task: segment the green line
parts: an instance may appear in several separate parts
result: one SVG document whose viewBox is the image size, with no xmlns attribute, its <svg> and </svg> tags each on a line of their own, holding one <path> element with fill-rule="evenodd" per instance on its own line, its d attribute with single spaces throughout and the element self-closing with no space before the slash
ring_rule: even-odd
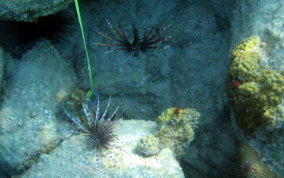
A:
<svg viewBox="0 0 284 178">
<path fill-rule="evenodd" d="M 86 43 L 84 31 L 83 24 L 81 18 L 80 10 L 79 7 L 78 0 L 75 0 L 75 5 L 78 18 L 78 19 L 80 26 L 81 31 L 84 45 L 87 61 L 88 69 L 89 77 L 90 87 L 93 94 L 94 88 L 92 77 L 92 74 L 90 61 L 88 52 Z"/>
</svg>

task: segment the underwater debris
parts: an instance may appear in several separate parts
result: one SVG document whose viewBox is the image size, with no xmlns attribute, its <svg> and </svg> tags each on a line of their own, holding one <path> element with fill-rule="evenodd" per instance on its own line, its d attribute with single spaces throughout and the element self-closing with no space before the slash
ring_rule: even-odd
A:
<svg viewBox="0 0 284 178">
<path fill-rule="evenodd" d="M 166 30 L 171 26 L 171 24 L 162 28 L 160 28 L 156 26 L 151 27 L 149 30 L 147 27 L 142 36 L 144 37 L 140 38 L 139 34 L 139 30 L 133 23 L 132 26 L 132 30 L 133 40 L 131 43 L 128 39 L 123 31 L 118 27 L 112 26 L 110 22 L 106 21 L 108 25 L 112 31 L 115 36 L 104 34 L 106 33 L 99 32 L 97 33 L 107 39 L 117 43 L 98 43 L 99 46 L 110 47 L 118 47 L 118 48 L 108 51 L 106 51 L 106 53 L 115 52 L 121 50 L 129 53 L 133 53 L 133 57 L 138 57 L 140 51 L 144 52 L 150 49 L 158 49 L 156 50 L 168 48 L 168 46 L 156 46 L 159 42 L 164 42 L 172 38 L 171 36 L 161 37 L 160 34 Z"/>
<path fill-rule="evenodd" d="M 70 113 L 66 112 L 65 113 L 72 122 L 78 127 L 79 131 L 80 132 L 82 133 L 87 137 L 86 141 L 87 145 L 91 150 L 95 150 L 95 151 L 109 148 L 109 146 L 110 142 L 114 140 L 116 136 L 114 133 L 114 127 L 116 119 L 116 114 L 119 107 L 115 107 L 117 108 L 110 114 L 108 113 L 108 109 L 111 101 L 111 97 L 110 96 L 106 107 L 106 108 L 101 116 L 100 114 L 100 103 L 98 99 L 97 109 L 96 107 L 95 117 L 94 115 L 90 112 L 87 104 L 82 104 L 83 110 L 85 116 L 84 119 L 80 119 L 73 116 Z"/>
</svg>

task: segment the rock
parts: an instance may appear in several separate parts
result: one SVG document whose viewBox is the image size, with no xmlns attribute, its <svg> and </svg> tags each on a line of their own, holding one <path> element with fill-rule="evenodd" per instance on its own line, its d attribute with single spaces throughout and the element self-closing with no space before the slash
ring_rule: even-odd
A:
<svg viewBox="0 0 284 178">
<path fill-rule="evenodd" d="M 47 154 L 42 154 L 38 162 L 22 175 L 23 178 L 30 177 L 59 177 L 63 176 L 68 177 L 118 177 L 128 178 L 135 177 L 139 178 L 148 177 L 168 177 L 183 178 L 184 176 L 181 168 L 175 159 L 172 151 L 168 149 L 164 149 L 157 155 L 147 158 L 139 155 L 135 150 L 137 143 L 141 137 L 152 133 L 157 129 L 156 122 L 139 120 L 126 120 L 124 121 L 120 120 L 117 125 L 116 130 L 117 138 L 111 145 L 109 149 L 96 153 L 93 151 L 89 152 L 84 141 L 84 134 L 75 135 L 64 141 L 54 150 Z"/>
<path fill-rule="evenodd" d="M 73 2 L 73 0 L 24 0 L 26 1 L 18 0 L 11 0 L 7 1 L 1 1 L 0 4 L 0 19 L 3 20 L 28 21 L 26 22 L 36 21 L 39 17 L 48 15 L 53 14 L 68 7 L 69 4 Z"/>
<path fill-rule="evenodd" d="M 126 55 L 122 50 L 110 53 L 104 53 L 115 48 L 98 47 L 97 43 L 111 42 L 97 33 L 90 33 L 89 37 L 90 43 L 90 56 L 96 57 L 93 65 L 95 88 L 100 94 L 106 96 L 110 94 L 113 96 L 113 101 L 119 105 L 124 118 L 142 118 L 146 120 L 154 120 L 166 108 L 173 106 L 178 107 L 190 106 L 196 108 L 201 114 L 199 127 L 194 139 L 186 149 L 186 155 L 183 160 L 185 164 L 194 167 L 194 169 L 185 169 L 185 174 L 190 177 L 203 177 L 207 175 L 213 177 L 235 177 L 238 171 L 231 163 L 236 160 L 237 142 L 227 113 L 226 83 L 229 58 L 230 26 L 230 13 L 233 9 L 234 3 L 223 0 L 214 0 L 214 7 L 211 1 L 202 0 L 186 1 L 163 0 L 159 1 L 127 1 L 101 1 L 100 8 L 96 2 L 89 3 L 91 8 L 96 8 L 86 25 L 88 31 L 97 31 L 112 34 L 111 30 L 106 23 L 106 19 L 114 25 L 118 25 L 126 34 L 127 38 L 132 38 L 130 24 L 135 22 L 139 28 L 141 33 L 146 29 L 155 26 L 162 27 L 172 24 L 170 28 L 163 32 L 162 37 L 172 36 L 172 38 L 158 46 L 170 46 L 164 50 L 149 50 L 145 53 L 141 53 L 137 59 L 131 55 Z M 223 6 L 217 8 L 217 3 Z M 110 17 L 115 11 L 115 15 Z M 87 72 L 86 67 L 83 71 Z"/>
<path fill-rule="evenodd" d="M 2 84 L 4 69 L 4 51 L 1 47 L 0 50 L 0 93 L 2 88 Z"/>
<path fill-rule="evenodd" d="M 258 36 L 268 45 L 267 49 L 269 52 L 268 57 L 271 57 L 274 61 L 269 64 L 275 69 L 280 70 L 284 70 L 284 62 L 283 58 L 284 52 L 283 53 L 284 39 L 284 33 L 283 29 L 284 21 L 283 22 L 284 9 L 283 8 L 284 2 L 280 0 L 274 0 L 268 1 L 264 0 L 254 1 L 239 0 L 236 4 L 235 9 L 233 12 L 231 28 L 232 35 L 231 44 L 232 48 L 242 41 L 250 36 Z"/>
<path fill-rule="evenodd" d="M 40 154 L 48 152 L 61 142 L 64 136 L 61 130 L 60 125 L 61 121 L 56 118 L 55 113 L 57 112 L 56 107 L 58 96 L 60 99 L 65 92 L 66 96 L 74 87 L 75 79 L 75 75 L 73 70 L 60 56 L 58 52 L 47 40 L 39 43 L 32 49 L 25 54 L 22 59 L 15 64 L 9 75 L 10 79 L 7 84 L 8 90 L 4 97 L 4 101 L 0 111 L 0 170 L 4 170 L 7 175 L 17 174 L 26 169 L 33 163 L 36 162 Z"/>
<path fill-rule="evenodd" d="M 251 96 L 245 95 L 249 100 L 242 100 L 241 103 L 246 106 L 245 111 L 250 114 L 243 119 L 242 127 L 238 122 L 241 118 L 235 106 L 235 114 L 233 120 L 237 120 L 237 125 L 241 128 L 249 126 L 254 126 L 254 135 L 249 135 L 240 129 L 238 135 L 245 135 L 245 139 L 241 139 L 256 151 L 259 156 L 260 160 L 268 166 L 270 170 L 277 174 L 277 177 L 284 177 L 284 143 L 283 138 L 284 122 L 284 101 L 283 80 L 284 62 L 283 58 L 284 54 L 283 48 L 284 44 L 284 33 L 283 29 L 284 23 L 283 19 L 284 13 L 284 2 L 280 0 L 273 0 L 269 1 L 263 0 L 255 1 L 237 0 L 231 19 L 231 49 L 242 41 L 252 36 L 257 36 L 264 43 L 260 46 L 263 48 L 263 52 L 259 51 L 256 53 L 259 57 L 255 58 L 250 54 L 250 59 L 255 59 L 256 72 L 250 70 L 251 66 L 247 64 L 242 73 L 261 75 L 259 78 L 259 82 L 250 80 L 245 81 L 243 77 L 238 76 L 242 85 L 240 85 L 241 92 L 248 93 L 250 89 L 253 92 Z M 260 115 L 254 116 L 250 112 L 263 103 L 265 104 L 258 108 L 263 108 Z M 252 123 L 250 117 L 257 119 L 261 119 L 258 124 Z M 242 50 L 246 51 L 252 46 L 248 46 Z M 255 105 L 247 105 L 247 101 Z M 233 84 L 234 80 L 228 83 Z M 236 52 L 233 57 L 237 55 Z"/>
</svg>

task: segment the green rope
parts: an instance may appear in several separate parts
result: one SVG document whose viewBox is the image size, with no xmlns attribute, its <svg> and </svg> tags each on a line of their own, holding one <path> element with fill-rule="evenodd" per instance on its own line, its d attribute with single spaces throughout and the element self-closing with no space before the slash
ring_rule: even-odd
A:
<svg viewBox="0 0 284 178">
<path fill-rule="evenodd" d="M 79 7 L 78 0 L 75 0 L 75 5 L 78 18 L 78 20 L 79 22 L 82 35 L 82 37 L 84 45 L 87 61 L 88 69 L 89 77 L 89 79 L 91 91 L 92 94 L 94 92 L 94 88 L 92 76 L 91 66 L 88 52 L 86 42 L 84 31 L 83 25 L 81 17 L 81 15 Z M 88 93 L 90 93 L 89 91 Z"/>
</svg>

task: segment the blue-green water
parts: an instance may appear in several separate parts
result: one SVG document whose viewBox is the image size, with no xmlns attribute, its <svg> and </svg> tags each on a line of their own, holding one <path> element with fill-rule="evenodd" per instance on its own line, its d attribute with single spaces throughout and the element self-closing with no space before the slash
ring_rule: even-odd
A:
<svg viewBox="0 0 284 178">
<path fill-rule="evenodd" d="M 0 2 L 0 81 L 1 93 L 0 116 L 0 177 L 181 177 L 201 178 L 206 177 L 284 177 L 283 132 L 283 51 L 284 37 L 283 27 L 284 3 L 280 0 L 254 0 L 250 1 L 240 0 L 164 0 L 160 1 L 122 0 L 79 0 L 80 9 L 90 62 L 89 69 L 76 11 L 73 1 L 36 1 L 28 0 L 26 4 L 16 0 Z M 254 36 L 257 42 L 248 40 L 236 48 L 243 40 Z M 104 117 L 103 114 L 107 107 L 109 95 L 112 99 Z M 86 93 L 91 90 L 97 93 L 93 98 Z M 93 90 L 89 85 L 91 70 Z M 84 108 L 82 104 L 88 104 L 88 112 Z"/>
</svg>

